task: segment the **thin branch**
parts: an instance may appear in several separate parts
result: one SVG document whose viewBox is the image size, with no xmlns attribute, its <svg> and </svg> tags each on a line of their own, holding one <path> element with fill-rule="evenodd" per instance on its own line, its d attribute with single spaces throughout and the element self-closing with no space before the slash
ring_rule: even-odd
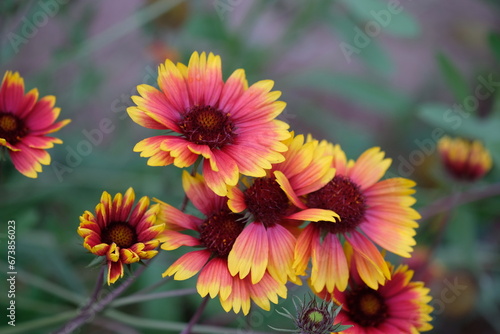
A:
<svg viewBox="0 0 500 334">
<path fill-rule="evenodd" d="M 480 189 L 471 189 L 462 193 L 460 199 L 456 201 L 456 194 L 451 195 L 437 200 L 431 204 L 424 208 L 419 211 L 423 220 L 427 219 L 445 211 L 449 211 L 455 207 L 487 198 L 500 195 L 500 183 L 494 183 Z"/>
<path fill-rule="evenodd" d="M 177 290 L 160 292 L 148 294 L 135 294 L 122 298 L 116 300 L 109 305 L 112 307 L 118 307 L 131 304 L 140 302 L 145 301 L 158 299 L 175 297 L 194 294 L 196 293 L 196 289 L 192 288 L 188 288 L 182 289 Z"/>
<path fill-rule="evenodd" d="M 99 301 L 95 300 L 99 294 L 97 287 L 89 301 L 80 311 L 75 317 L 58 330 L 52 334 L 69 334 L 86 323 L 91 321 L 95 315 L 100 312 L 126 289 L 139 277 L 142 272 L 146 270 L 147 266 L 141 266 L 134 274 L 115 289 Z M 103 273 L 101 273 L 97 283 L 101 282 L 100 286 L 102 286 L 103 280 L 102 282 Z"/>
<path fill-rule="evenodd" d="M 208 302 L 209 298 L 208 296 L 203 299 L 203 300 L 195 313 L 192 317 L 187 325 L 182 331 L 180 334 L 191 334 L 191 331 L 193 327 L 198 321 L 202 314 Z"/>
</svg>

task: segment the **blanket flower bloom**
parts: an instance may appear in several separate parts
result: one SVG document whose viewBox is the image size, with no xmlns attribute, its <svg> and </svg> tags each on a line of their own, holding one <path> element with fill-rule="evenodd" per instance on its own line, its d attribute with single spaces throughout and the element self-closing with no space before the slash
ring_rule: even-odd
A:
<svg viewBox="0 0 500 334">
<path fill-rule="evenodd" d="M 329 144 L 327 152 L 333 157 L 332 165 L 336 170 L 336 176 L 323 187 L 304 196 L 307 207 L 331 209 L 340 216 L 340 221 L 333 223 L 329 221 L 311 222 L 299 236 L 296 243 L 294 268 L 300 273 L 305 272 L 310 259 L 312 264 L 310 280 L 314 290 L 319 291 L 326 287 L 330 293 L 336 287 L 342 292 L 347 286 L 349 271 L 343 248 L 345 242 L 353 247 L 358 272 L 362 280 L 373 289 L 390 277 L 389 268 L 374 243 L 391 252 L 404 257 L 409 257 L 413 247 L 416 243 L 413 237 L 416 233 L 415 229 L 419 225 L 414 221 L 421 217 L 411 206 L 417 201 L 411 196 L 415 191 L 413 181 L 403 178 L 392 178 L 379 181 L 383 176 L 391 164 L 391 159 L 384 159 L 384 153 L 377 147 L 367 150 L 355 161 L 347 161 L 345 154 L 338 145 Z"/>
<path fill-rule="evenodd" d="M 432 319 L 430 315 L 433 309 L 429 304 L 432 299 L 429 295 L 429 289 L 425 287 L 423 283 L 411 281 L 414 272 L 405 265 L 401 265 L 396 268 L 388 263 L 391 276 L 386 282 L 384 286 L 380 286 L 376 289 L 369 288 L 360 278 L 354 269 L 349 280 L 349 288 L 343 292 L 336 289 L 330 294 L 324 290 L 318 294 L 326 299 L 332 298 L 342 308 L 336 319 L 344 325 L 352 325 L 354 326 L 339 333 L 343 334 L 369 334 L 376 333 L 399 334 L 414 334 L 429 331 L 434 327 L 429 323 Z"/>
<path fill-rule="evenodd" d="M 339 217 L 335 212 L 321 208 L 309 208 L 300 200 L 298 196 L 320 189 L 333 178 L 335 171 L 331 166 L 333 157 L 325 155 L 326 146 L 316 141 L 305 143 L 304 135 L 297 135 L 283 142 L 289 147 L 284 153 L 285 161 L 274 165 L 266 177 L 254 179 L 244 191 L 236 187 L 230 188 L 228 206 L 234 212 L 239 213 L 245 211 L 250 223 L 236 240 L 233 248 L 229 254 L 229 268 L 232 275 L 240 274 L 241 279 L 251 274 L 252 282 L 257 284 L 267 270 L 277 280 L 284 283 L 288 280 L 298 284 L 300 281 L 292 267 L 294 259 L 294 250 L 298 225 L 305 221 L 328 221 L 333 222 Z"/>
<path fill-rule="evenodd" d="M 42 165 L 50 165 L 51 158 L 46 150 L 53 147 L 54 143 L 61 144 L 62 140 L 47 135 L 57 131 L 68 124 L 70 120 L 55 122 L 60 113 L 60 108 L 54 108 L 56 97 L 48 96 L 38 99 L 39 95 L 38 90 L 34 88 L 25 94 L 24 79 L 16 72 L 7 71 L 4 76 L 0 88 L 0 148 L 6 147 L 15 168 L 24 175 L 31 178 L 37 178 L 37 173 L 42 172 Z"/>
<path fill-rule="evenodd" d="M 231 212 L 227 206 L 227 198 L 216 195 L 208 186 L 203 177 L 199 174 L 192 176 L 184 170 L 183 177 L 183 186 L 187 196 L 193 204 L 206 217 L 202 219 L 182 212 L 166 203 L 157 200 L 161 206 L 161 215 L 165 217 L 167 228 L 162 238 L 162 250 L 173 250 L 182 246 L 201 247 L 201 249 L 189 252 L 180 257 L 164 272 L 163 276 L 174 276 L 174 280 L 185 280 L 199 273 L 196 286 L 199 294 L 203 297 L 208 295 L 212 298 L 219 297 L 222 306 L 228 313 L 232 308 L 236 314 L 241 310 L 246 316 L 250 309 L 251 299 L 264 310 L 270 310 L 270 301 L 277 304 L 279 296 L 286 298 L 287 291 L 285 285 L 278 282 L 265 272 L 262 279 L 254 285 L 249 278 L 240 278 L 231 274 L 228 268 L 228 255 L 233 246 L 236 239 L 245 228 L 242 215 Z M 197 235 L 181 233 L 195 231 Z"/>
<path fill-rule="evenodd" d="M 455 178 L 459 180 L 472 181 L 480 179 L 492 168 L 492 159 L 489 152 L 479 140 L 471 140 L 460 138 L 452 138 L 445 136 L 438 141 L 438 150 L 441 156 L 444 165 L 447 171 Z"/>
<path fill-rule="evenodd" d="M 241 174 L 253 177 L 263 177 L 271 165 L 285 160 L 281 153 L 287 149 L 281 141 L 289 137 L 288 124 L 275 119 L 283 110 L 286 104 L 277 100 L 282 93 L 278 91 L 270 91 L 275 83 L 270 80 L 260 81 L 249 87 L 243 70 L 239 69 L 233 72 L 225 83 L 222 78 L 221 61 L 220 56 L 193 53 L 191 57 L 188 66 L 181 63 L 175 64 L 168 59 L 159 66 L 158 84 L 160 89 L 144 84 L 137 87 L 139 95 L 131 97 L 136 105 L 127 109 L 129 116 L 137 123 L 147 128 L 172 131 L 177 135 L 159 135 L 142 140 L 134 147 L 134 151 L 141 152 L 141 156 L 148 157 L 148 165 L 157 166 L 174 165 L 181 168 L 193 165 L 199 157 L 203 157 L 203 172 L 207 185 L 220 196 L 226 196 L 227 187 L 236 185 Z"/>
<path fill-rule="evenodd" d="M 129 264 L 154 257 L 158 253 L 156 249 L 160 243 L 159 238 L 165 227 L 164 223 L 157 219 L 159 204 L 151 205 L 148 196 L 142 197 L 134 208 L 135 194 L 132 188 L 128 188 L 124 196 L 119 192 L 112 199 L 109 193 L 103 192 L 99 203 L 95 209 L 95 215 L 86 210 L 80 218 L 80 224 L 77 231 L 84 240 L 83 246 L 93 254 L 106 257 L 108 269 L 107 276 L 108 285 L 115 282 L 124 275 L 123 264 Z"/>
</svg>

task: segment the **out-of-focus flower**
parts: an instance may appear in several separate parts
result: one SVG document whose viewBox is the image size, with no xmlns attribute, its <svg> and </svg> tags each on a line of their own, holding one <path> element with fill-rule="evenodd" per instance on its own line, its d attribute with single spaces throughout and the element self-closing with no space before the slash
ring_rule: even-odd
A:
<svg viewBox="0 0 500 334">
<path fill-rule="evenodd" d="M 445 167 L 448 172 L 455 178 L 459 180 L 472 181 L 478 180 L 486 174 L 492 167 L 492 159 L 489 152 L 479 140 L 470 140 L 462 138 L 452 138 L 445 136 L 438 141 L 438 149 Z"/>
<path fill-rule="evenodd" d="M 166 203 L 157 200 L 161 206 L 161 213 L 167 224 L 167 229 L 161 239 L 163 243 L 161 247 L 165 250 L 173 250 L 183 246 L 188 246 L 202 248 L 185 254 L 178 259 L 164 272 L 162 276 L 174 276 L 174 280 L 185 280 L 199 273 L 197 284 L 197 291 L 203 297 L 209 294 L 211 298 L 219 297 L 222 306 L 228 313 L 232 308 L 236 314 L 241 310 L 246 315 L 250 311 L 251 299 L 260 307 L 266 310 L 270 310 L 270 302 L 278 303 L 278 296 L 286 298 L 287 291 L 285 285 L 273 279 L 266 271 L 261 280 L 254 285 L 249 277 L 240 278 L 231 274 L 228 268 L 228 255 L 232 248 L 236 239 L 245 228 L 242 215 L 231 212 L 227 206 L 227 198 L 216 195 L 207 185 L 202 175 L 191 176 L 185 171 L 183 175 L 183 186 L 186 194 L 196 208 L 205 215 L 203 219 L 184 213 Z M 194 231 L 197 235 L 180 233 Z"/>
<path fill-rule="evenodd" d="M 172 7 L 170 10 L 166 11 L 152 21 L 158 28 L 163 29 L 176 29 L 181 27 L 185 22 L 189 16 L 189 1 L 183 1 L 178 4 Z M 147 0 L 148 4 L 152 5 L 156 4 L 159 0 Z"/>
<path fill-rule="evenodd" d="M 61 144 L 62 140 L 47 135 L 57 131 L 68 124 L 70 120 L 55 122 L 60 112 L 60 108 L 54 108 L 56 97 L 48 96 L 38 99 L 39 95 L 38 90 L 34 88 L 25 94 L 24 79 L 16 72 L 6 71 L 0 89 L 0 149 L 6 148 L 16 169 L 25 176 L 36 179 L 37 173 L 42 172 L 42 165 L 50 164 L 51 159 L 47 149 L 52 148 L 54 143 Z"/>
<path fill-rule="evenodd" d="M 344 326 L 336 321 L 336 317 L 341 310 L 340 306 L 334 309 L 334 303 L 322 301 L 320 304 L 314 298 L 306 304 L 305 300 L 303 301 L 298 300 L 298 306 L 294 298 L 293 302 L 295 307 L 295 315 L 283 307 L 283 312 L 277 310 L 277 312 L 293 321 L 296 327 L 295 329 L 280 329 L 269 326 L 278 331 L 299 334 L 329 334 L 333 332 L 339 332 L 349 328 L 352 326 Z"/>
<path fill-rule="evenodd" d="M 416 202 L 412 195 L 415 191 L 413 181 L 403 178 L 391 178 L 380 181 L 391 164 L 391 159 L 384 159 L 384 153 L 377 147 L 367 150 L 356 161 L 348 160 L 339 145 L 328 144 L 327 155 L 333 157 L 333 166 L 336 170 L 335 177 L 319 190 L 309 192 L 304 198 L 307 207 L 329 209 L 341 216 L 338 222 L 327 221 L 311 222 L 298 237 L 295 249 L 295 259 L 294 266 L 299 274 L 305 272 L 310 259 L 312 263 L 311 285 L 316 292 L 326 288 L 330 293 L 335 287 L 342 292 L 347 286 L 349 271 L 347 261 L 344 253 L 343 244 L 351 245 L 354 250 L 353 254 L 358 272 L 362 280 L 373 289 L 390 277 L 389 269 L 375 243 L 387 250 L 404 257 L 409 257 L 413 247 L 416 243 L 413 237 L 416 233 L 415 228 L 419 225 L 414 221 L 421 217 L 411 206 Z"/>
<path fill-rule="evenodd" d="M 100 256 L 105 256 L 108 268 L 107 279 L 108 285 L 115 282 L 124 275 L 123 264 L 129 264 L 154 257 L 158 253 L 156 249 L 160 243 L 159 238 L 166 225 L 157 219 L 159 204 L 150 205 L 149 198 L 145 196 L 140 199 L 135 207 L 133 207 L 135 196 L 133 189 L 129 187 L 124 196 L 119 192 L 112 199 L 109 193 L 103 192 L 101 199 L 95 210 L 95 215 L 86 210 L 80 218 L 80 224 L 77 231 L 84 240 L 83 246 L 94 254 Z"/>
<path fill-rule="evenodd" d="M 172 61 L 177 61 L 180 57 L 178 50 L 172 46 L 163 41 L 158 39 L 152 41 L 147 50 L 150 56 L 155 63 L 162 63 L 165 59 L 169 59 Z"/>
<path fill-rule="evenodd" d="M 289 149 L 284 153 L 285 161 L 274 165 L 265 178 L 258 178 L 247 183 L 246 189 L 242 190 L 237 187 L 231 188 L 228 193 L 229 200 L 228 205 L 233 212 L 245 212 L 250 223 L 238 237 L 228 257 L 230 273 L 234 275 L 238 274 L 242 278 L 250 275 L 253 283 L 257 283 L 263 276 L 267 269 L 276 280 L 284 283 L 288 280 L 299 283 L 296 273 L 292 267 L 294 259 L 294 249 L 298 232 L 297 227 L 304 221 L 334 221 L 339 217 L 335 212 L 314 207 L 309 208 L 300 200 L 298 196 L 320 189 L 333 178 L 335 171 L 331 166 L 332 162 L 332 156 L 325 156 L 326 146 L 316 141 L 305 143 L 303 135 L 298 135 L 283 142 Z"/>
<path fill-rule="evenodd" d="M 331 297 L 338 305 L 342 305 L 342 309 L 336 319 L 344 325 L 354 325 L 341 333 L 347 334 L 370 334 L 374 333 L 397 334 L 413 334 L 428 331 L 432 329 L 430 322 L 432 319 L 430 315 L 433 309 L 429 304 L 432 299 L 429 295 L 429 289 L 425 287 L 423 283 L 411 281 L 414 272 L 408 269 L 406 265 L 400 265 L 395 269 L 393 265 L 388 264 L 392 278 L 387 280 L 383 286 L 373 289 L 366 285 L 360 278 L 354 266 L 355 259 L 351 258 L 351 273 L 348 289 L 342 292 L 337 289 L 331 294 L 324 290 L 318 294 L 323 297 Z"/>
<path fill-rule="evenodd" d="M 216 194 L 223 196 L 227 194 L 227 187 L 236 185 L 241 174 L 253 177 L 266 176 L 266 170 L 271 168 L 271 164 L 282 162 L 284 158 L 281 153 L 288 148 L 281 141 L 289 138 L 288 124 L 275 119 L 283 110 L 286 104 L 277 100 L 282 93 L 275 91 L 271 92 L 274 82 L 270 80 L 260 81 L 249 87 L 242 69 L 235 70 L 225 83 L 222 79 L 221 60 L 219 56 L 193 53 L 187 66 L 181 63 L 175 64 L 168 60 L 159 67 L 158 83 L 160 90 L 144 84 L 137 87 L 140 96 L 131 97 L 137 106 L 130 107 L 126 110 L 134 121 L 144 127 L 175 132 L 178 135 L 160 135 L 142 140 L 134 147 L 134 151 L 141 152 L 142 157 L 149 157 L 148 164 L 154 166 L 174 165 L 181 168 L 193 165 L 199 157 L 203 157 L 203 174 L 208 185 Z"/>
</svg>

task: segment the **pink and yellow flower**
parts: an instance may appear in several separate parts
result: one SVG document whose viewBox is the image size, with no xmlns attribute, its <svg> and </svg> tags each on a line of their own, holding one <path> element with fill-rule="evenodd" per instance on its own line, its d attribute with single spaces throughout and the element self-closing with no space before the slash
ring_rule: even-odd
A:
<svg viewBox="0 0 500 334">
<path fill-rule="evenodd" d="M 36 179 L 37 173 L 42 172 L 42 165 L 50 165 L 51 158 L 46 150 L 53 147 L 53 143 L 62 144 L 62 140 L 47 135 L 57 131 L 68 124 L 70 120 L 55 122 L 59 115 L 61 109 L 54 107 L 56 99 L 54 96 L 48 96 L 38 99 L 39 95 L 38 90 L 34 88 L 25 94 L 24 79 L 16 72 L 7 71 L 4 76 L 0 88 L 0 148 L 6 148 L 16 169 L 25 176 Z"/>
<path fill-rule="evenodd" d="M 298 197 L 321 188 L 333 178 L 335 171 L 332 167 L 332 157 L 326 155 L 327 144 L 315 141 L 305 143 L 304 135 L 298 135 L 283 142 L 289 149 L 284 153 L 285 161 L 274 165 L 265 178 L 258 178 L 249 183 L 247 188 L 242 190 L 237 187 L 231 188 L 228 193 L 229 200 L 228 204 L 231 210 L 238 213 L 246 211 L 250 223 L 236 240 L 233 248 L 229 254 L 229 268 L 232 275 L 238 274 L 242 279 L 250 275 L 253 283 L 257 283 L 263 276 L 265 272 L 269 272 L 275 279 L 284 283 L 288 280 L 299 283 L 296 273 L 292 267 L 294 259 L 294 249 L 298 232 L 297 227 L 304 221 L 334 221 L 338 216 L 334 211 L 308 207 Z"/>
<path fill-rule="evenodd" d="M 142 197 L 134 208 L 135 194 L 133 189 L 129 187 L 124 196 L 119 192 L 112 199 L 109 193 L 103 192 L 100 202 L 95 209 L 95 215 L 87 210 L 80 218 L 80 224 L 77 231 L 84 240 L 83 246 L 94 254 L 100 256 L 105 256 L 108 268 L 107 277 L 108 285 L 115 282 L 124 275 L 123 264 L 129 264 L 154 257 L 158 253 L 156 249 L 160 243 L 159 238 L 165 227 L 164 223 L 157 219 L 159 204 L 151 205 L 148 197 Z"/>
<path fill-rule="evenodd" d="M 260 307 L 266 310 L 270 310 L 270 302 L 278 303 L 278 296 L 286 298 L 287 291 L 285 285 L 273 279 L 269 273 L 265 273 L 259 283 L 253 284 L 249 277 L 241 278 L 231 274 L 228 268 L 228 255 L 231 250 L 236 239 L 245 228 L 242 215 L 231 212 L 227 206 L 227 198 L 216 195 L 209 187 L 201 175 L 191 176 L 185 171 L 183 175 L 183 186 L 188 197 L 196 208 L 203 214 L 205 218 L 199 218 L 182 212 L 166 203 L 157 200 L 161 205 L 161 213 L 167 223 L 167 229 L 161 239 L 163 250 L 173 250 L 183 246 L 199 247 L 200 249 L 186 253 L 177 260 L 164 272 L 162 276 L 173 276 L 175 280 L 184 280 L 190 278 L 199 273 L 196 286 L 199 294 L 203 297 L 208 295 L 212 298 L 219 297 L 222 306 L 228 313 L 232 308 L 236 314 L 241 311 L 246 315 L 250 311 L 251 299 Z M 197 235 L 187 234 L 190 230 L 194 231 Z"/>
<path fill-rule="evenodd" d="M 174 165 L 181 168 L 193 165 L 199 157 L 203 157 L 203 174 L 208 185 L 217 195 L 226 196 L 227 187 L 236 185 L 241 174 L 253 177 L 263 177 L 272 164 L 285 160 L 281 153 L 287 149 L 280 141 L 289 138 L 288 124 L 275 119 L 283 110 L 286 104 L 277 100 L 282 93 L 271 90 L 274 84 L 271 80 L 260 81 L 249 87 L 243 69 L 238 69 L 224 82 L 222 78 L 221 61 L 220 56 L 193 53 L 191 57 L 188 66 L 181 63 L 176 65 L 169 60 L 159 66 L 158 84 L 160 89 L 144 84 L 137 87 L 140 96 L 133 96 L 132 99 L 137 106 L 129 107 L 126 111 L 135 122 L 147 128 L 172 131 L 177 135 L 159 135 L 142 140 L 134 147 L 134 151 L 141 152 L 141 156 L 149 158 L 148 165 L 155 166 Z"/>
<path fill-rule="evenodd" d="M 315 292 L 326 288 L 330 293 L 335 288 L 342 291 L 347 287 L 349 272 L 347 261 L 342 244 L 348 244 L 354 248 L 353 254 L 358 272 L 362 280 L 373 289 L 390 277 L 390 271 L 380 252 L 375 244 L 391 252 L 404 257 L 409 257 L 415 242 L 413 237 L 416 233 L 415 229 L 418 225 L 415 220 L 421 217 L 411 206 L 416 202 L 412 195 L 415 191 L 413 181 L 403 178 L 391 178 L 380 181 L 391 164 L 391 159 L 385 159 L 382 151 L 377 147 L 365 151 L 356 161 L 348 160 L 339 145 L 328 144 L 327 155 L 333 158 L 332 167 L 336 169 L 336 176 L 319 190 L 309 192 L 303 197 L 307 206 L 332 210 L 340 216 L 340 221 L 335 222 L 327 221 L 311 222 L 299 236 L 296 244 L 294 267 L 298 273 L 305 273 L 310 259 L 312 264 L 310 282 Z"/>
<path fill-rule="evenodd" d="M 343 291 L 336 289 L 330 294 L 324 290 L 318 294 L 325 299 L 332 298 L 342 309 L 335 320 L 345 325 L 352 325 L 354 326 L 339 333 L 344 334 L 371 334 L 375 333 L 394 334 L 414 334 L 429 331 L 434 327 L 429 323 L 432 319 L 430 315 L 433 309 L 429 304 L 432 299 L 429 295 L 429 289 L 425 287 L 423 283 L 411 281 L 414 272 L 405 265 L 400 265 L 395 269 L 393 265 L 387 264 L 391 275 L 384 285 L 374 289 L 366 285 L 360 278 L 353 262 L 351 262 L 352 273 L 349 280 L 350 284 L 347 290 Z"/>
</svg>

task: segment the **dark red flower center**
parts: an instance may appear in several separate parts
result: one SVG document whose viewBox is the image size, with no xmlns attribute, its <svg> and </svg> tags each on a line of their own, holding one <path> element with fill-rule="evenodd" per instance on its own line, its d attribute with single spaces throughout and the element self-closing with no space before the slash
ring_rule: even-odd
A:
<svg viewBox="0 0 500 334">
<path fill-rule="evenodd" d="M 254 181 L 253 185 L 244 192 L 244 196 L 248 211 L 253 215 L 255 221 L 262 222 L 267 227 L 272 226 L 289 213 L 290 203 L 288 198 L 275 179 L 269 178 L 259 178 Z"/>
<path fill-rule="evenodd" d="M 363 220 L 366 210 L 366 200 L 358 185 L 351 181 L 349 177 L 338 175 L 322 188 L 312 193 L 307 196 L 307 203 L 308 207 L 326 209 L 332 210 L 340 216 L 341 220 L 334 223 L 325 221 L 319 222 L 321 228 L 326 231 L 332 233 L 345 233 L 354 230 Z"/>
<path fill-rule="evenodd" d="M 388 308 L 383 297 L 378 292 L 367 287 L 363 287 L 347 292 L 346 305 L 349 310 L 349 318 L 357 324 L 363 327 L 375 327 L 382 323 L 388 316 Z"/>
<path fill-rule="evenodd" d="M 204 221 L 201 226 L 200 235 L 201 243 L 206 246 L 208 250 L 209 250 L 219 257 L 227 257 L 232 248 L 236 239 L 242 231 L 245 225 L 241 220 L 243 215 L 233 213 L 228 210 L 221 210 L 220 212 L 213 215 Z"/>
<path fill-rule="evenodd" d="M 181 130 L 186 139 L 200 145 L 207 145 L 212 149 L 217 148 L 221 148 L 226 145 L 232 144 L 235 138 L 234 127 L 228 114 L 210 106 L 194 106 L 185 114 L 179 124 Z"/>
<path fill-rule="evenodd" d="M 101 239 L 102 242 L 108 244 L 116 243 L 117 246 L 121 248 L 128 248 L 137 243 L 138 239 L 137 234 L 135 230 L 129 223 L 125 222 L 113 222 L 105 227 L 102 232 Z"/>
<path fill-rule="evenodd" d="M 23 120 L 16 116 L 10 113 L 4 112 L 0 112 L 0 137 L 6 140 L 9 144 L 14 145 L 17 143 L 27 134 L 28 130 L 25 125 Z"/>
</svg>

